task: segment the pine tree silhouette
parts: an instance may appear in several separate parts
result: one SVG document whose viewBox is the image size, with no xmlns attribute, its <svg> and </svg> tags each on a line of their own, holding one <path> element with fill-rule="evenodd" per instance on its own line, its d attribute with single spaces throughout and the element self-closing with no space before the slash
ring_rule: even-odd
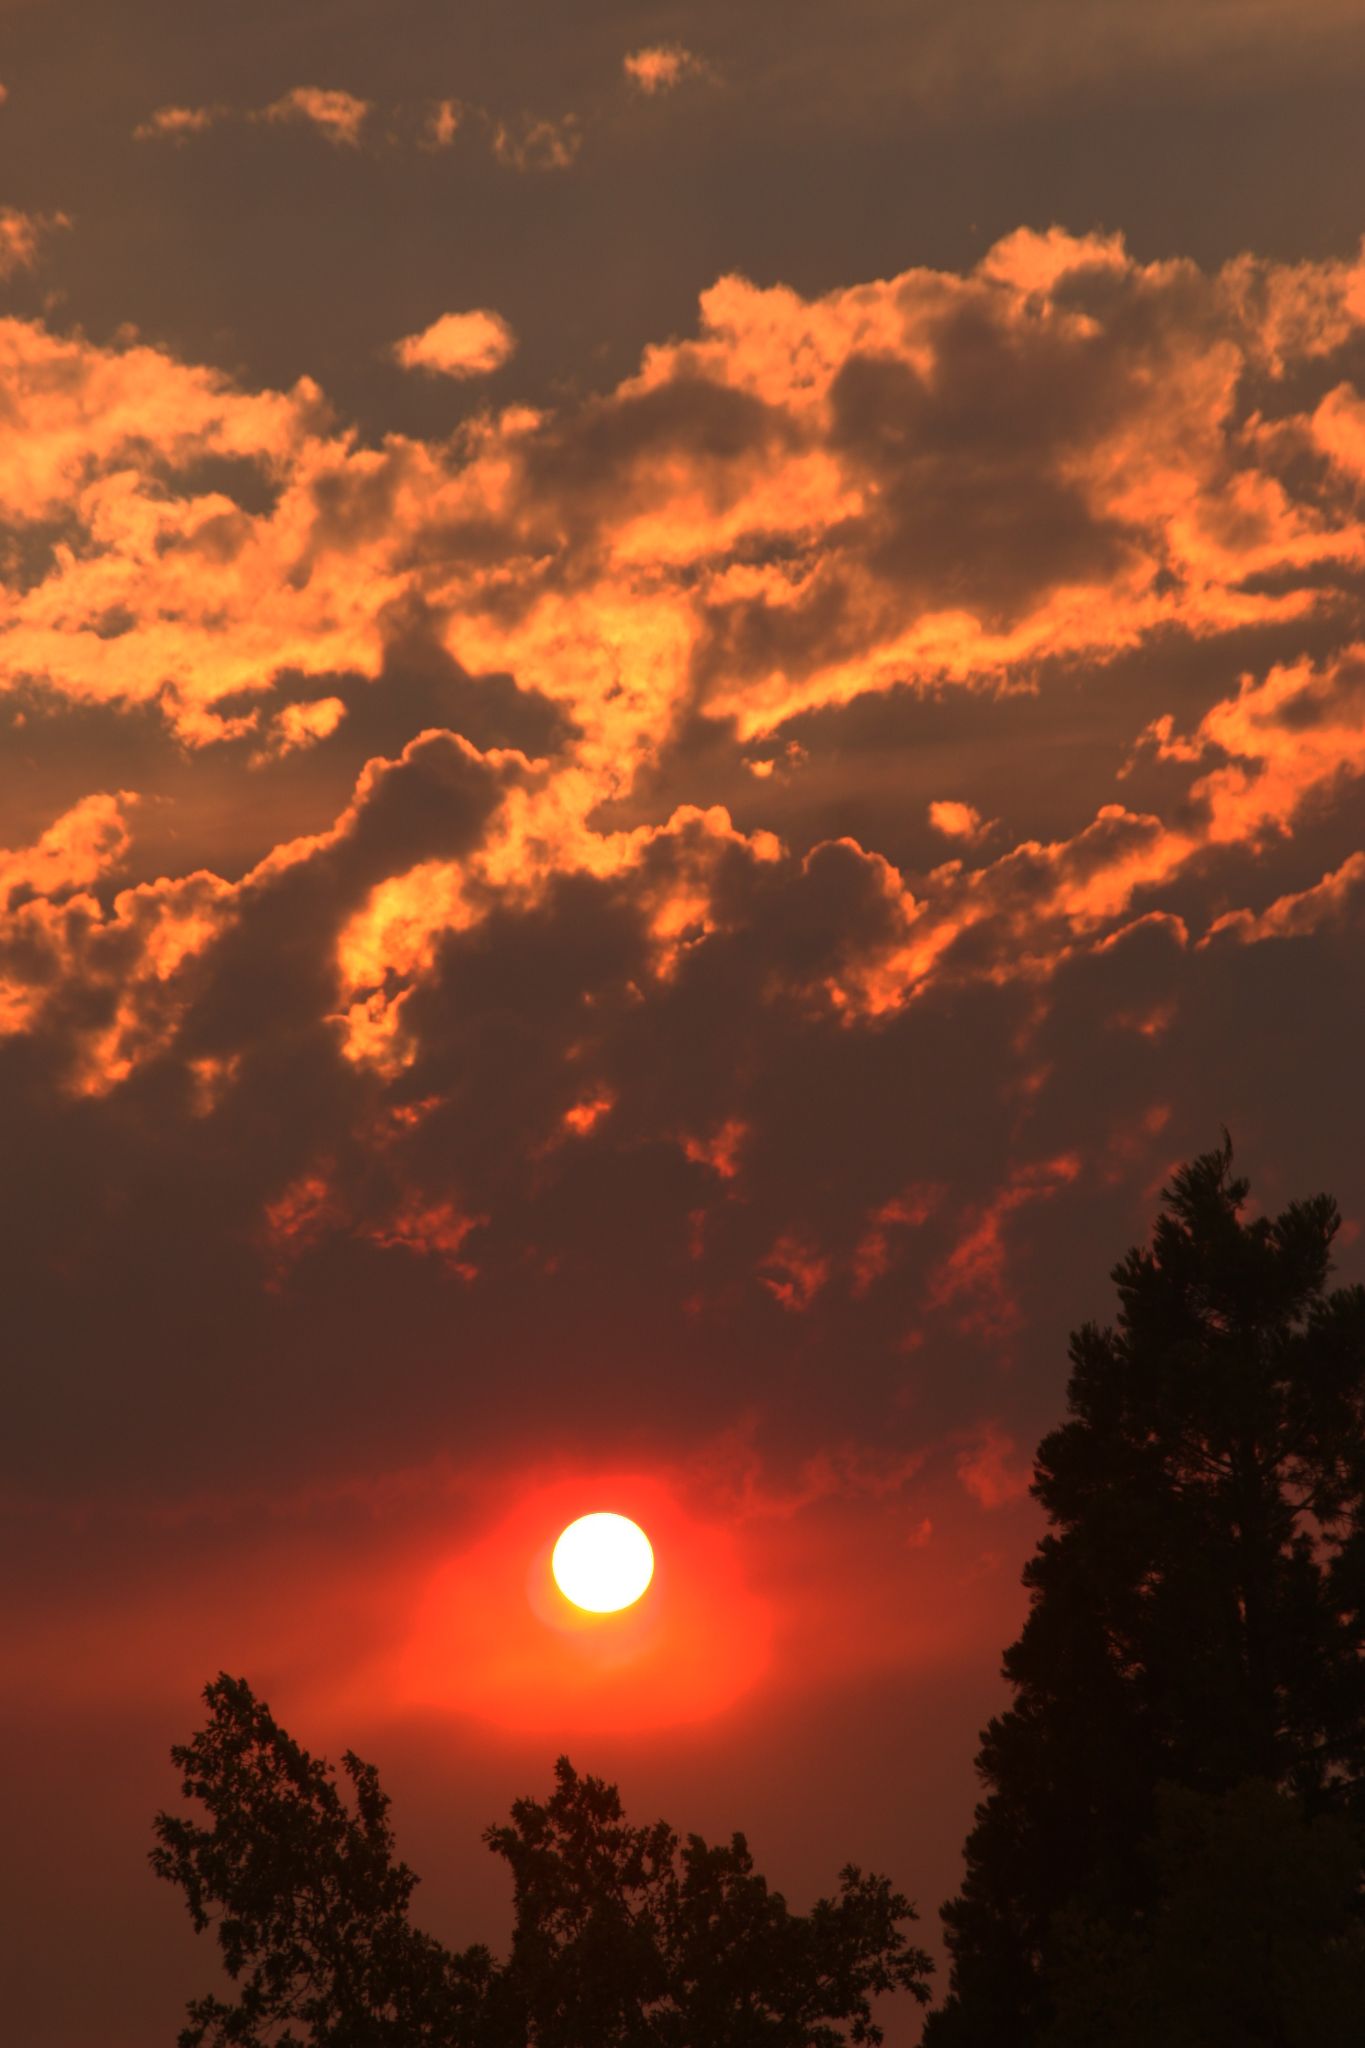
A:
<svg viewBox="0 0 1365 2048">
<path fill-rule="evenodd" d="M 1213 1799 L 1252 1779 L 1290 1794 L 1300 1815 L 1361 1815 L 1365 1776 L 1365 1288 L 1325 1292 L 1338 1213 L 1328 1196 L 1294 1203 L 1277 1218 L 1243 1216 L 1249 1186 L 1233 1176 L 1231 1142 L 1176 1174 L 1149 1249 L 1133 1249 L 1112 1274 L 1121 1302 L 1115 1329 L 1082 1328 L 1072 1339 L 1067 1421 L 1040 1444 L 1033 1489 L 1051 1523 L 1025 1573 L 1031 1612 L 1003 1667 L 1015 1700 L 985 1731 L 977 1766 L 987 1792 L 966 1845 L 967 1877 L 943 1916 L 953 1963 L 949 2000 L 926 2024 L 925 2048 L 1029 2048 L 1045 2039 L 1055 2002 L 1060 1932 L 1080 1909 L 1113 1928 L 1138 1928 L 1158 1907 L 1161 1878 L 1152 1851 L 1163 1784 Z"/>
</svg>

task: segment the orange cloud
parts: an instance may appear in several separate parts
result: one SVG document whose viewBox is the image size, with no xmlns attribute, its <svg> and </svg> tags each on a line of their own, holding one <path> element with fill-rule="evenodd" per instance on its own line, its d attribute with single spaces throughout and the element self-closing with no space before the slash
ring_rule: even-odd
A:
<svg viewBox="0 0 1365 2048">
<path fill-rule="evenodd" d="M 346 714 L 346 706 L 340 698 L 331 696 L 285 705 L 272 719 L 267 744 L 254 759 L 275 758 L 287 752 L 310 747 L 331 736 L 339 727 Z"/>
<path fill-rule="evenodd" d="M 508 168 L 523 172 L 544 172 L 569 169 L 582 146 L 582 131 L 577 117 L 571 113 L 557 119 L 524 115 L 515 119 L 495 119 L 491 129 L 491 146 L 496 160 Z"/>
<path fill-rule="evenodd" d="M 1006 1285 L 1007 1257 L 1004 1226 L 1007 1218 L 1025 1204 L 1052 1198 L 1077 1178 L 1082 1163 L 1075 1154 L 1063 1154 L 1054 1158 L 1014 1169 L 1004 1187 L 969 1216 L 966 1229 L 931 1279 L 927 1300 L 932 1309 L 955 1306 L 961 1326 L 1000 1340 L 1015 1330 L 1022 1320 L 1021 1310 Z"/>
<path fill-rule="evenodd" d="M 489 1221 L 485 1215 L 464 1215 L 446 1200 L 427 1201 L 417 1197 L 404 1200 L 389 1218 L 370 1224 L 367 1234 L 380 1246 L 399 1246 L 420 1255 L 436 1257 L 451 1271 L 467 1281 L 477 1278 L 477 1269 L 462 1252 L 467 1237 Z"/>
<path fill-rule="evenodd" d="M 963 1488 L 984 1509 L 993 1510 L 1025 1498 L 1030 1486 L 1031 1472 L 1012 1437 L 995 1423 L 987 1423 L 976 1442 L 957 1456 L 956 1469 Z"/>
<path fill-rule="evenodd" d="M 900 1194 L 879 1206 L 870 1218 L 868 1227 L 858 1242 L 853 1259 L 853 1290 L 856 1295 L 865 1294 L 874 1283 L 890 1270 L 893 1262 L 893 1231 L 918 1228 L 934 1213 L 944 1195 L 942 1187 L 932 1184 L 912 1184 Z"/>
<path fill-rule="evenodd" d="M 1365 852 L 1356 852 L 1306 890 L 1280 895 L 1259 914 L 1246 909 L 1226 912 L 1214 920 L 1199 945 L 1207 946 L 1223 935 L 1245 945 L 1272 939 L 1306 936 L 1347 916 L 1365 884 Z"/>
<path fill-rule="evenodd" d="M 829 1280 L 831 1261 L 808 1239 L 797 1231 L 781 1235 L 763 1260 L 759 1276 L 763 1285 L 784 1308 L 797 1313 L 806 1311 Z"/>
<path fill-rule="evenodd" d="M 610 1092 L 600 1095 L 586 1098 L 574 1104 L 564 1113 L 563 1124 L 566 1130 L 575 1136 L 582 1137 L 588 1135 L 614 1107 L 615 1098 Z"/>
<path fill-rule="evenodd" d="M 62 844 L 62 820 L 43 845 L 52 858 L 29 876 L 57 893 L 26 895 L 22 886 L 0 923 L 0 1037 L 42 1029 L 50 1016 L 62 1014 L 79 991 L 74 1020 L 66 1021 L 57 1039 L 66 1092 L 75 1095 L 103 1095 L 123 1084 L 140 1066 L 172 1045 L 191 998 L 186 972 L 224 928 L 232 889 L 218 878 L 201 872 L 118 891 L 109 909 L 84 889 L 66 893 L 74 874 L 122 857 L 124 829 L 83 805 L 71 816 L 81 821 L 71 841 Z"/>
<path fill-rule="evenodd" d="M 739 1172 L 742 1149 L 750 1133 L 749 1128 L 741 1118 L 730 1118 L 723 1121 L 709 1137 L 685 1136 L 682 1141 L 685 1155 L 690 1162 L 707 1166 L 725 1181 L 734 1180 Z"/>
<path fill-rule="evenodd" d="M 438 621 L 441 647 L 471 676 L 509 674 L 560 712 L 575 736 L 552 770 L 509 787 L 484 845 L 456 864 L 423 852 L 370 882 L 338 933 L 339 1014 L 356 1064 L 395 1076 L 414 1053 L 407 1020 L 446 934 L 475 924 L 494 900 L 529 908 L 562 876 L 611 878 L 646 918 L 661 983 L 750 915 L 730 907 L 734 873 L 769 871 L 829 943 L 771 962 L 768 998 L 823 1007 L 852 1026 L 892 1015 L 944 980 L 1042 980 L 1082 949 L 1101 946 L 1216 848 L 1255 848 L 1365 772 L 1365 714 L 1353 651 L 1246 676 L 1186 730 L 1157 708 L 1133 758 L 1185 776 L 1184 801 L 1168 813 L 1101 801 L 1090 821 L 1051 842 L 992 831 L 999 855 L 972 871 L 951 860 L 911 886 L 893 863 L 850 838 L 815 846 L 794 865 L 771 830 L 738 831 L 723 807 L 682 806 L 661 824 L 604 829 L 601 806 L 625 795 L 693 709 L 733 722 L 737 744 L 894 687 L 1022 689 L 1042 657 L 1110 661 L 1158 632 L 1198 640 L 1323 617 L 1329 567 L 1360 559 L 1365 542 L 1354 508 L 1303 459 L 1322 406 L 1267 429 L 1238 410 L 1242 376 L 1329 359 L 1365 318 L 1361 265 L 1231 266 L 1209 278 L 1185 263 L 1137 264 L 1116 238 L 1009 236 L 965 278 L 926 270 L 811 300 L 729 278 L 704 294 L 699 334 L 655 348 L 616 390 L 555 409 L 480 414 L 442 443 L 395 437 L 369 448 L 331 421 L 315 386 L 255 394 L 138 342 L 107 349 L 21 321 L 0 322 L 0 358 L 13 415 L 0 455 L 0 509 L 21 531 L 51 523 L 74 537 L 2 596 L 10 670 L 56 700 L 154 705 L 191 746 L 248 738 L 263 762 L 335 734 L 345 708 L 333 682 L 311 703 L 274 702 L 277 676 L 377 678 L 404 605 Z M 494 314 L 451 315 L 398 346 L 407 360 L 470 370 L 505 345 Z M 937 798 L 929 823 L 967 845 L 988 829 L 973 805 Z M 253 495 L 204 484 L 206 463 L 250 473 Z M 795 740 L 780 757 L 804 774 Z"/>
<path fill-rule="evenodd" d="M 436 150 L 445 149 L 451 145 L 461 125 L 464 110 L 459 102 L 451 98 L 443 98 L 433 104 L 428 114 L 423 134 L 423 146 Z"/>
<path fill-rule="evenodd" d="M 973 806 L 957 800 L 934 800 L 928 807 L 929 822 L 934 829 L 947 837 L 974 843 L 983 837 L 990 829 L 990 823 L 982 820 L 978 811 Z"/>
<path fill-rule="evenodd" d="M 19 895 L 52 898 L 64 892 L 85 887 L 118 865 L 132 843 L 125 810 L 137 800 L 127 792 L 89 796 L 55 821 L 32 847 L 12 850 L 0 849 L 0 897 L 9 908 Z"/>
<path fill-rule="evenodd" d="M 204 132 L 222 117 L 223 109 L 207 106 L 167 105 L 156 110 L 133 130 L 134 140 L 168 139 L 177 143 L 185 141 L 190 135 Z"/>
<path fill-rule="evenodd" d="M 71 226 L 70 217 L 63 213 L 32 213 L 9 207 L 0 207 L 0 281 L 6 281 L 21 270 L 32 268 L 37 261 L 44 241 L 51 232 Z"/>
<path fill-rule="evenodd" d="M 680 43 L 645 46 L 626 55 L 623 60 L 623 72 L 639 90 L 651 96 L 673 90 L 689 76 L 704 75 L 707 68 L 702 61 Z"/>
<path fill-rule="evenodd" d="M 426 328 L 395 343 L 393 355 L 401 367 L 459 379 L 488 374 L 509 360 L 516 347 L 516 340 L 507 322 L 497 313 L 483 308 L 463 313 L 451 313 L 440 316 Z"/>
<path fill-rule="evenodd" d="M 274 123 L 302 121 L 311 124 L 334 145 L 358 147 L 365 122 L 371 110 L 370 103 L 344 90 L 299 85 L 290 89 L 262 111 L 260 119 Z"/>
</svg>

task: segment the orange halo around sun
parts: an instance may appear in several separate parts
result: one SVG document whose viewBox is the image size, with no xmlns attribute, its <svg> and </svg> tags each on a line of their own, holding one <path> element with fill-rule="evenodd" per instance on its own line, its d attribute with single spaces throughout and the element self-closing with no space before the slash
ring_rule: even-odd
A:
<svg viewBox="0 0 1365 2048">
<path fill-rule="evenodd" d="M 639 1474 L 598 1475 L 532 1483 L 477 1541 L 436 1565 L 421 1592 L 394 1676 L 400 1701 L 419 1710 L 467 1713 L 512 1731 L 636 1730 L 708 1720 L 732 1707 L 757 1683 L 768 1666 L 773 1624 L 766 1604 L 747 1583 L 732 1530 L 689 1512 L 665 1481 Z M 613 1581 L 595 1580 L 596 1602 L 578 1597 L 594 1589 L 572 1577 L 573 1592 L 555 1577 L 554 1556 L 572 1532 L 602 1516 L 595 1533 L 613 1538 L 596 1556 L 606 1556 Z M 596 1504 L 612 1500 L 610 1515 Z"/>
</svg>

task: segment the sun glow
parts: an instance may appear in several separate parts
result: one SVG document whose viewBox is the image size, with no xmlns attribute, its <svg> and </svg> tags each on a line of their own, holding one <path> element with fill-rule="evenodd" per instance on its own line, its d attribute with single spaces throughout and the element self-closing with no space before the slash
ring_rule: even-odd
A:
<svg viewBox="0 0 1365 2048">
<path fill-rule="evenodd" d="M 416 1594 L 408 1628 L 385 1686 L 406 1708 L 467 1713 L 502 1730 L 565 1738 L 608 1730 L 635 1733 L 716 1721 L 754 1691 L 772 1665 L 775 1621 L 771 1600 L 750 1584 L 750 1549 L 734 1518 L 697 1515 L 663 1476 L 606 1468 L 496 1485 L 489 1492 L 501 1511 L 463 1544 L 435 1557 Z M 652 1577 L 639 1574 L 634 1602 L 620 1609 L 582 1607 L 564 1590 L 553 1567 L 553 1554 L 582 1513 L 586 1501 L 611 1502 L 654 1567 Z"/>
<path fill-rule="evenodd" d="M 617 1513 L 599 1512 L 582 1516 L 563 1530 L 553 1549 L 551 1567 L 556 1586 L 572 1604 L 589 1612 L 610 1613 L 629 1607 L 641 1598 L 654 1576 L 654 1554 L 648 1538 L 637 1523 Z"/>
</svg>

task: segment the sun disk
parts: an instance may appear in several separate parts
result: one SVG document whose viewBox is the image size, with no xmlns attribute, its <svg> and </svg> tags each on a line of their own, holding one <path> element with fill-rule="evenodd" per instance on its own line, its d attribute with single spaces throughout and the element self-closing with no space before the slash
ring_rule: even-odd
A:
<svg viewBox="0 0 1365 2048">
<path fill-rule="evenodd" d="M 579 1518 L 563 1530 L 554 1547 L 550 1564 L 555 1582 L 568 1601 L 589 1612 L 606 1613 L 622 1610 L 639 1600 L 651 1582 L 654 1570 L 654 1553 L 645 1532 L 631 1519 L 612 1512 L 595 1512 Z"/>
</svg>

